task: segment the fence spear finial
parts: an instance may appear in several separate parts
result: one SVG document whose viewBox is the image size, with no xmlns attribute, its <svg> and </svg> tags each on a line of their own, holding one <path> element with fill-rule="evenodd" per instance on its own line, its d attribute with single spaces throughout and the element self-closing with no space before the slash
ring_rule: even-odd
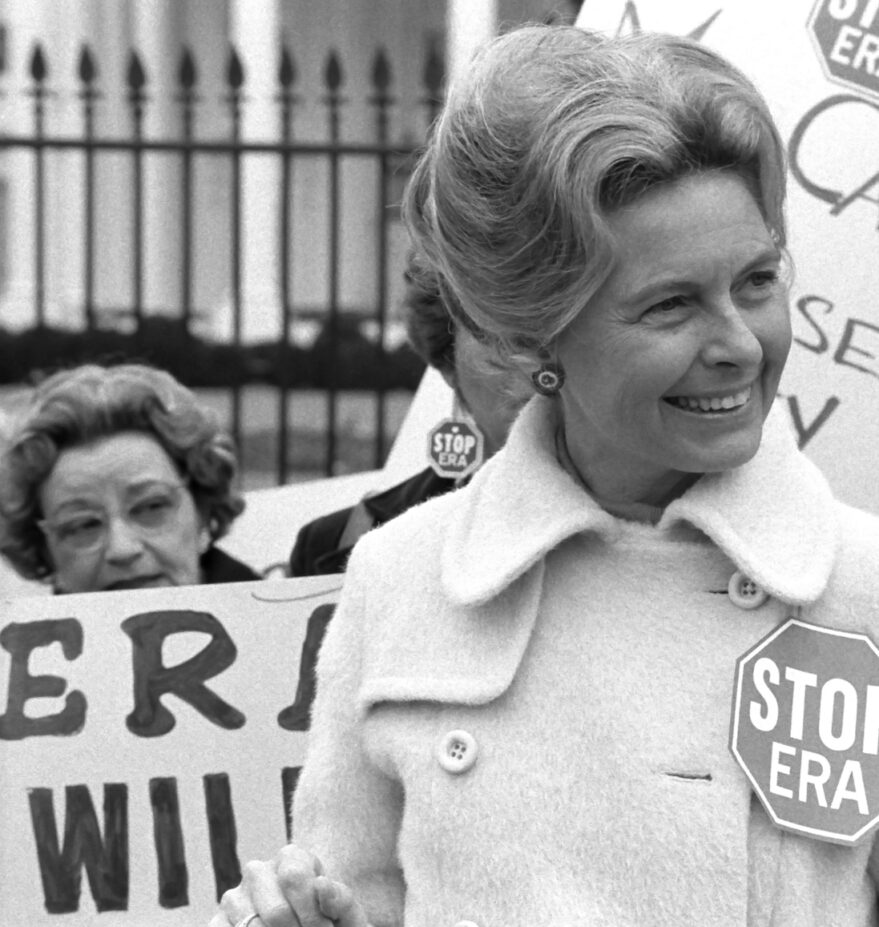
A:
<svg viewBox="0 0 879 927">
<path fill-rule="evenodd" d="M 297 77 L 296 67 L 291 54 L 286 45 L 282 44 L 280 52 L 280 62 L 278 72 L 278 82 L 284 90 L 289 90 L 295 82 Z"/>
<path fill-rule="evenodd" d="M 137 52 L 133 50 L 130 52 L 126 76 L 126 81 L 131 95 L 133 96 L 141 94 L 147 81 L 146 74 Z"/>
<path fill-rule="evenodd" d="M 328 55 L 326 65 L 324 71 L 324 82 L 331 95 L 335 95 L 339 90 L 343 82 L 343 75 L 341 65 L 335 50 L 331 49 Z"/>
<path fill-rule="evenodd" d="M 48 68 L 41 43 L 37 42 L 34 47 L 30 62 L 30 76 L 36 83 L 40 84 L 44 82 L 48 75 Z"/>
<path fill-rule="evenodd" d="M 226 79 L 228 84 L 234 95 L 239 92 L 245 81 L 245 72 L 240 58 L 233 44 L 230 48 L 226 71 Z"/>
<path fill-rule="evenodd" d="M 434 37 L 429 43 L 426 61 L 423 73 L 423 86 L 427 90 L 431 100 L 441 101 L 445 76 L 445 66 L 439 40 Z"/>
<path fill-rule="evenodd" d="M 178 73 L 178 82 L 185 92 L 191 92 L 197 83 L 197 69 L 193 55 L 189 47 L 184 46 L 181 57 Z"/>
<path fill-rule="evenodd" d="M 80 81 L 87 86 L 91 85 L 94 81 L 97 75 L 97 69 L 92 55 L 88 45 L 84 44 L 81 47 L 78 63 L 78 76 Z"/>
<path fill-rule="evenodd" d="M 390 65 L 386 54 L 384 48 L 379 48 L 374 58 L 372 70 L 372 83 L 378 97 L 386 98 L 392 81 L 392 74 Z"/>
</svg>

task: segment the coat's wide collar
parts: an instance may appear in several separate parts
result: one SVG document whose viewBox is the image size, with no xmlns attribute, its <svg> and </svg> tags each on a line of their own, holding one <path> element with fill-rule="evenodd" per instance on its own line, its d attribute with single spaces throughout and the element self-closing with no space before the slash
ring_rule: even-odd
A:
<svg viewBox="0 0 879 927">
<path fill-rule="evenodd" d="M 536 396 L 519 415 L 504 449 L 484 466 L 464 491 L 451 520 L 442 553 L 442 583 L 451 601 L 463 605 L 485 602 L 497 595 L 565 539 L 580 532 L 594 532 L 611 541 L 621 532 L 622 523 L 605 511 L 562 469 L 555 456 L 555 417 L 551 400 Z M 662 531 L 679 522 L 688 522 L 705 533 L 743 571 L 771 594 L 795 605 L 817 600 L 828 582 L 839 538 L 832 494 L 822 474 L 798 451 L 781 409 L 774 409 L 766 420 L 760 449 L 753 459 L 743 466 L 724 473 L 706 475 L 667 507 L 655 530 Z"/>
</svg>

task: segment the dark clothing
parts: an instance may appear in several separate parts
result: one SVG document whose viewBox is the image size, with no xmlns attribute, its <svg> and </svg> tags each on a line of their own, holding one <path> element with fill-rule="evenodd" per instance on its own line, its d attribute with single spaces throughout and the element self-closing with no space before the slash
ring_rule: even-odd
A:
<svg viewBox="0 0 879 927">
<path fill-rule="evenodd" d="M 366 497 L 356 505 L 315 519 L 300 530 L 290 558 L 290 576 L 299 577 L 344 572 L 348 558 L 356 541 L 367 531 L 390 520 L 416 504 L 454 489 L 457 481 L 439 476 L 428 468 L 401 483 L 375 495 Z M 279 721 L 285 729 L 303 731 L 309 728 L 311 704 L 314 698 L 316 685 L 315 670 L 317 655 L 335 607 L 324 604 L 316 608 L 309 618 L 300 660 L 299 680 L 294 703 L 285 710 Z"/>
<path fill-rule="evenodd" d="M 430 498 L 441 495 L 455 487 L 455 480 L 438 476 L 432 469 L 427 468 L 412 477 L 380 493 L 365 498 L 355 506 L 340 510 L 318 518 L 304 526 L 299 532 L 290 559 L 290 576 L 299 577 L 344 572 L 348 557 L 357 539 L 370 528 L 381 525 L 415 505 Z"/>
<path fill-rule="evenodd" d="M 217 584 L 257 580 L 262 578 L 255 570 L 216 547 L 212 545 L 201 558 L 200 562 L 204 584 Z"/>
</svg>

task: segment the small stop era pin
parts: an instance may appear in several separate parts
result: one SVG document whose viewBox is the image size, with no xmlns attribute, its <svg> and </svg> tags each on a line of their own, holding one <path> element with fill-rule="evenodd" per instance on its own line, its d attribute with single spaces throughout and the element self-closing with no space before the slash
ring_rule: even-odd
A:
<svg viewBox="0 0 879 927">
<path fill-rule="evenodd" d="M 428 438 L 428 458 L 431 467 L 439 476 L 454 479 L 462 479 L 469 476 L 477 470 L 483 461 L 484 453 L 484 437 L 478 428 L 459 418 L 447 418 L 438 423 L 431 431 Z"/>
</svg>

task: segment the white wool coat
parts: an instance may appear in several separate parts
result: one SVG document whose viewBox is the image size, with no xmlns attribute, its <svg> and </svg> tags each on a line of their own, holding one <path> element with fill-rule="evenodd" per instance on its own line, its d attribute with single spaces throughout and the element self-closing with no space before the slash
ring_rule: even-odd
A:
<svg viewBox="0 0 879 927">
<path fill-rule="evenodd" d="M 551 403 L 536 397 L 518 417 L 506 447 L 463 489 L 419 506 L 362 539 L 350 561 L 344 594 L 320 655 L 311 742 L 292 811 L 294 841 L 319 855 L 329 874 L 350 884 L 377 927 L 839 927 L 875 925 L 879 855 L 872 835 L 854 848 L 820 842 L 774 828 L 728 749 L 735 660 L 796 610 L 807 622 L 879 636 L 879 519 L 835 502 L 822 475 L 798 452 L 780 410 L 770 414 L 758 455 L 737 470 L 705 476 L 666 509 L 656 526 L 617 519 L 603 510 L 561 469 L 554 456 Z M 770 594 L 761 607 L 744 611 L 726 594 L 729 577 L 740 570 Z"/>
</svg>

